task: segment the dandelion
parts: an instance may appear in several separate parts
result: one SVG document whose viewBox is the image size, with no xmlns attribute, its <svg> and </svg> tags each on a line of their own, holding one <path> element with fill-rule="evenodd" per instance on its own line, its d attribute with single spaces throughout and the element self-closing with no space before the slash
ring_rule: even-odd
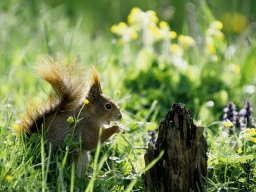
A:
<svg viewBox="0 0 256 192">
<path fill-rule="evenodd" d="M 241 147 L 238 147 L 237 152 L 239 154 L 241 154 L 243 151 Z"/>
<path fill-rule="evenodd" d="M 249 131 L 248 132 L 252 134 L 256 134 L 256 132 L 255 128 L 251 128 L 247 130 Z"/>
<path fill-rule="evenodd" d="M 9 175 L 6 175 L 5 179 L 8 183 L 9 182 L 13 180 L 13 176 Z"/>
<path fill-rule="evenodd" d="M 89 104 L 89 100 L 88 99 L 84 99 L 83 104 L 84 102 L 84 106 L 85 105 Z"/>
<path fill-rule="evenodd" d="M 223 122 L 224 127 L 226 128 L 230 128 L 234 125 L 233 124 L 228 118 L 227 120 Z"/>
<path fill-rule="evenodd" d="M 256 143 L 256 136 L 255 138 L 256 134 L 256 130 L 253 128 L 247 128 L 249 129 L 245 129 L 240 133 L 242 133 L 242 137 L 243 137 L 245 141 L 253 141 L 251 142 Z"/>
<path fill-rule="evenodd" d="M 13 128 L 14 131 L 18 133 L 22 131 L 22 126 L 21 128 L 20 124 L 13 124 L 12 128 Z"/>
<path fill-rule="evenodd" d="M 69 118 L 68 116 L 67 122 L 70 124 L 74 123 L 74 119 L 71 115 Z"/>
</svg>

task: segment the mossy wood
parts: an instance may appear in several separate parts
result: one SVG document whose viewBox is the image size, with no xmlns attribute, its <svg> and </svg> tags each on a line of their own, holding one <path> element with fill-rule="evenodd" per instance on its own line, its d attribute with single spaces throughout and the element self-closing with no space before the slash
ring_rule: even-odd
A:
<svg viewBox="0 0 256 192">
<path fill-rule="evenodd" d="M 161 122 L 159 128 L 159 135 L 155 147 L 150 144 L 148 150 L 145 156 L 145 164 L 148 165 L 152 160 L 156 159 L 162 150 L 164 151 L 162 158 L 148 171 L 144 174 L 144 183 L 145 191 L 150 192 L 179 192 L 202 191 L 203 189 L 204 178 L 207 174 L 207 144 L 203 134 L 203 127 L 198 127 L 194 124 L 189 112 L 182 104 L 173 104 L 172 108 Z"/>
</svg>

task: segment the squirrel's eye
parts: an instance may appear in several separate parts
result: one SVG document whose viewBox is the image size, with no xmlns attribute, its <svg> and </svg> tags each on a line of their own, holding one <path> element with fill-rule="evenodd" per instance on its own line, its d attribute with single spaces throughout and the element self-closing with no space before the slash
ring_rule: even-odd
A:
<svg viewBox="0 0 256 192">
<path fill-rule="evenodd" d="M 112 108 L 112 105 L 108 103 L 105 105 L 105 107 L 108 111 L 109 110 Z"/>
</svg>

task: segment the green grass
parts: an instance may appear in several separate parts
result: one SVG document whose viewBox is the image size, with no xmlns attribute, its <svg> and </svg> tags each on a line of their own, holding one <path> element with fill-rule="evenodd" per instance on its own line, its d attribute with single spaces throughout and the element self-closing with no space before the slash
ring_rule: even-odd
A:
<svg viewBox="0 0 256 192">
<path fill-rule="evenodd" d="M 156 131 L 160 121 L 174 102 L 182 102 L 191 110 L 195 121 L 205 127 L 205 133 L 209 147 L 208 176 L 205 187 L 206 191 L 256 191 L 256 170 L 255 151 L 256 145 L 243 132 L 239 132 L 230 137 L 226 135 L 221 120 L 224 107 L 229 101 L 233 101 L 241 108 L 248 99 L 255 106 L 256 101 L 255 94 L 245 90 L 250 85 L 255 85 L 256 40 L 253 29 L 248 25 L 246 29 L 238 32 L 228 31 L 224 22 L 224 29 L 223 38 L 217 35 L 222 34 L 221 30 L 216 30 L 209 36 L 209 29 L 215 28 L 210 24 L 216 20 L 215 15 L 224 15 L 227 11 L 223 8 L 228 6 L 211 2 L 209 7 L 206 1 L 193 2 L 198 6 L 195 12 L 191 9 L 190 15 L 170 18 L 163 14 L 165 2 L 152 3 L 144 2 L 136 3 L 129 1 L 124 5 L 113 3 L 107 5 L 102 1 L 95 5 L 87 1 L 72 4 L 68 2 L 48 2 L 20 1 L 14 0 L 9 3 L 0 3 L 0 22 L 2 27 L 0 33 L 0 142 L 0 191 L 101 191 L 143 191 L 143 183 L 141 176 L 146 169 L 143 158 L 149 140 L 147 131 Z M 126 133 L 116 135 L 109 141 L 92 153 L 87 177 L 80 179 L 76 177 L 74 166 L 67 163 L 68 148 L 63 148 L 56 154 L 51 153 L 50 149 L 44 148 L 43 141 L 40 137 L 32 137 L 29 142 L 24 142 L 22 137 L 16 135 L 12 130 L 12 124 L 17 121 L 29 103 L 44 100 L 51 91 L 51 87 L 38 78 L 33 69 L 35 65 L 48 55 L 53 55 L 59 52 L 69 59 L 77 57 L 82 65 L 88 70 L 94 65 L 99 72 L 102 80 L 103 91 L 118 103 L 124 115 L 121 124 L 129 129 Z M 171 28 L 179 34 L 190 35 L 194 39 L 194 44 L 188 46 L 176 38 L 171 41 L 159 40 L 159 33 L 154 34 L 151 40 L 145 39 L 148 28 L 136 31 L 137 39 L 121 42 L 124 33 L 113 34 L 110 30 L 111 26 L 121 21 L 127 22 L 126 18 L 133 6 L 138 6 L 145 11 L 149 8 L 157 11 L 161 21 L 169 21 Z M 232 11 L 246 18 L 256 19 L 247 6 L 239 8 L 238 3 L 232 2 Z M 175 46 L 171 47 L 174 52 L 170 52 L 170 45 L 178 45 L 183 54 L 175 53 Z M 177 9 L 183 10 L 183 3 L 173 2 Z M 240 146 L 244 150 L 240 153 L 236 152 Z M 193 4 L 186 4 L 187 8 L 193 8 Z M 132 25 L 127 29 L 135 30 Z M 215 52 L 209 47 L 214 46 Z M 208 43 L 209 38 L 214 40 Z M 87 12 L 81 8 L 86 7 Z"/>
</svg>

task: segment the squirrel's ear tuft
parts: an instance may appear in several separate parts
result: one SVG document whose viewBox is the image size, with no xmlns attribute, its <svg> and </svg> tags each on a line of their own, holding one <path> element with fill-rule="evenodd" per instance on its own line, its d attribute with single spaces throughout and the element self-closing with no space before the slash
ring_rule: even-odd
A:
<svg viewBox="0 0 256 192">
<path fill-rule="evenodd" d="M 91 83 L 88 95 L 89 99 L 89 100 L 94 101 L 98 100 L 97 99 L 100 95 L 101 94 L 102 94 L 101 84 L 100 83 L 100 79 L 98 73 L 94 68 L 91 73 Z"/>
</svg>

